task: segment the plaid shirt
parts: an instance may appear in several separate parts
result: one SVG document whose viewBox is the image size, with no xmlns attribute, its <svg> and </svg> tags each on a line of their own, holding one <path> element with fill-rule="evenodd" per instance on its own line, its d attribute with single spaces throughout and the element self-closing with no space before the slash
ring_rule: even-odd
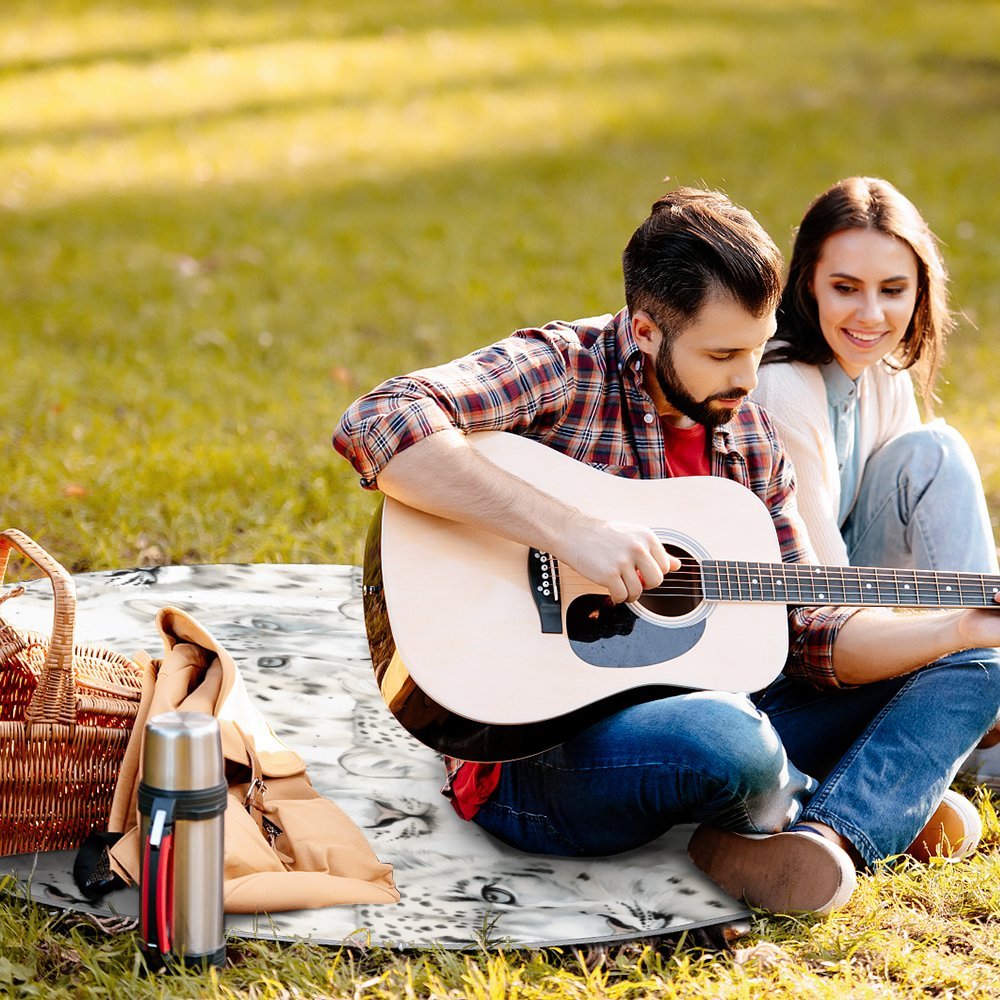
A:
<svg viewBox="0 0 1000 1000">
<path fill-rule="evenodd" d="M 494 345 L 447 364 L 390 379 L 354 403 L 341 419 L 333 438 L 334 447 L 356 467 L 365 488 L 376 488 L 378 473 L 396 453 L 439 430 L 455 426 L 466 432 L 497 430 L 519 433 L 593 466 L 629 478 L 667 478 L 663 432 L 655 409 L 642 384 L 645 357 L 633 339 L 627 309 L 616 314 L 570 322 L 553 322 L 541 328 L 520 330 Z M 760 496 L 772 515 L 784 562 L 815 561 L 796 507 L 793 470 L 765 412 L 748 399 L 729 423 L 714 429 L 710 461 L 712 474 L 737 481 Z M 827 607 L 789 610 L 790 650 L 784 673 L 804 679 L 819 687 L 839 686 L 831 661 L 836 632 L 855 610 Z M 449 778 L 453 778 L 463 762 L 449 761 Z"/>
</svg>

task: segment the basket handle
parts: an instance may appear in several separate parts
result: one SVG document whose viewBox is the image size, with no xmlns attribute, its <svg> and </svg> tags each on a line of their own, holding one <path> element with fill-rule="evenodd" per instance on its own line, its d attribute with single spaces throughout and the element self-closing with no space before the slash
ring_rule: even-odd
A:
<svg viewBox="0 0 1000 1000">
<path fill-rule="evenodd" d="M 74 581 L 65 569 L 35 541 L 18 529 L 11 528 L 0 532 L 0 585 L 4 580 L 11 548 L 15 549 L 32 562 L 50 578 L 54 593 L 54 611 L 51 637 L 38 684 L 25 714 L 25 721 L 28 725 L 53 723 L 71 726 L 76 725 L 76 701 L 73 665 L 74 629 L 76 606 L 76 594 Z"/>
</svg>

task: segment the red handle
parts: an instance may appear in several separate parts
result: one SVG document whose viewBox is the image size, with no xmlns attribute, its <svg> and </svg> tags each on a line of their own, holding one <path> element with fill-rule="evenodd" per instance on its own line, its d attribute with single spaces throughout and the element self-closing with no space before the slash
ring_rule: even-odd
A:
<svg viewBox="0 0 1000 1000">
<path fill-rule="evenodd" d="M 167 954 L 172 950 L 171 936 L 173 919 L 173 854 L 172 850 L 173 834 L 171 833 L 163 837 L 159 851 L 160 855 L 157 876 L 156 922 L 160 953 Z"/>
<path fill-rule="evenodd" d="M 161 959 L 172 951 L 173 910 L 174 906 L 173 837 L 173 803 L 155 800 L 151 809 L 150 828 L 143 842 L 142 875 L 140 882 L 140 935 L 143 948 L 151 953 L 157 953 Z"/>
</svg>

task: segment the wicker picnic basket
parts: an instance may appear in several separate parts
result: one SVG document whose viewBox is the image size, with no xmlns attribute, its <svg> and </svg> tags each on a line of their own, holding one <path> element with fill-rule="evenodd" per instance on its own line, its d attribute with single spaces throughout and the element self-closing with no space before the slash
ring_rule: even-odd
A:
<svg viewBox="0 0 1000 1000">
<path fill-rule="evenodd" d="M 11 548 L 20 552 L 49 576 L 55 593 L 52 637 L 14 627 L 0 616 L 0 855 L 76 848 L 94 827 L 105 828 L 120 766 L 139 705 L 141 690 L 141 669 L 132 659 L 108 649 L 90 645 L 74 645 L 76 598 L 74 582 L 65 569 L 39 545 L 16 528 L 0 532 L 0 585 L 4 580 Z M 0 603 L 25 592 L 22 586 L 0 596 Z"/>
</svg>

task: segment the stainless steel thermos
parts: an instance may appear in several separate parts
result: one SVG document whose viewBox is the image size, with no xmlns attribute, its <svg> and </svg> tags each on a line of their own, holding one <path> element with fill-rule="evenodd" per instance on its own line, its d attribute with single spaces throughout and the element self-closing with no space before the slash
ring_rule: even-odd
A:
<svg viewBox="0 0 1000 1000">
<path fill-rule="evenodd" d="M 219 727 L 214 716 L 192 712 L 169 712 L 153 717 L 146 723 L 142 774 L 138 795 L 141 827 L 140 926 L 141 947 L 148 964 L 154 968 L 175 965 L 191 966 L 222 965 L 225 955 L 223 900 L 223 826 L 227 793 Z"/>
</svg>

